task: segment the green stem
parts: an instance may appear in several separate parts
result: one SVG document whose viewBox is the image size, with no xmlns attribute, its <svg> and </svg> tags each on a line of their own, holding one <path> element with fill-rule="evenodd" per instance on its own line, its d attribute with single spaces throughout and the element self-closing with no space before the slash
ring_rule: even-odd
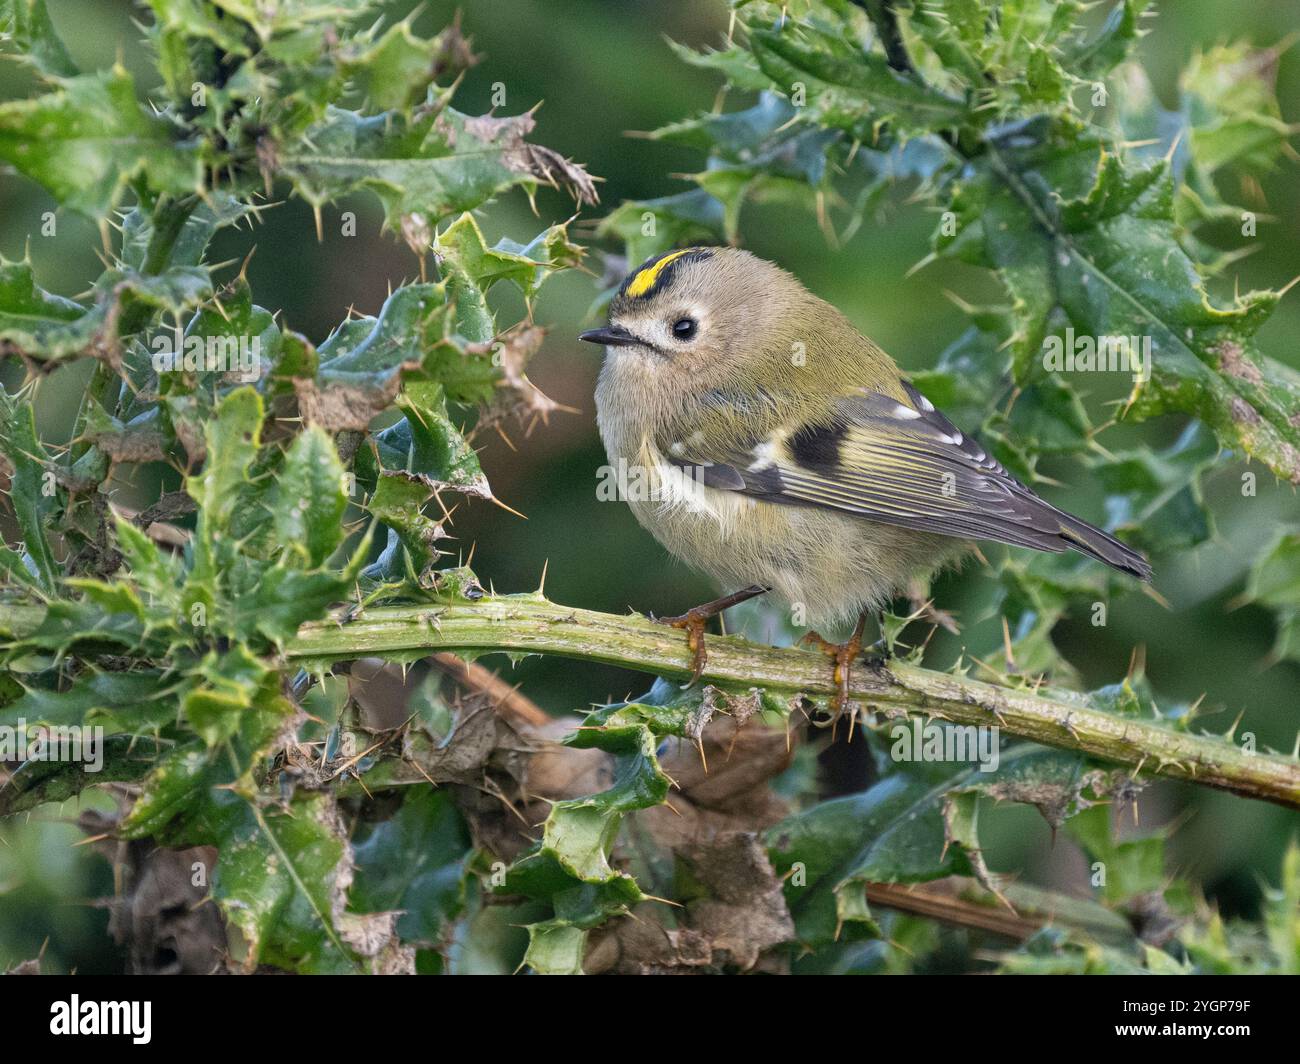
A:
<svg viewBox="0 0 1300 1064">
<path fill-rule="evenodd" d="M 1158 722 L 1116 715 L 1060 698 L 893 662 L 883 674 L 864 668 L 854 669 L 849 696 L 858 708 L 887 716 L 916 714 L 964 725 L 996 726 L 1011 735 L 1086 754 L 1156 776 L 1184 780 L 1300 809 L 1300 758 L 1244 750 L 1225 738 L 1178 731 Z M 284 658 L 291 664 L 312 668 L 368 656 L 411 661 L 442 650 L 551 654 L 683 679 L 690 674 L 690 655 L 680 632 L 636 615 L 616 616 L 562 606 L 536 595 L 488 596 L 479 601 L 368 608 L 352 619 L 306 623 L 283 649 Z M 795 706 L 802 697 L 825 700 L 836 693 L 827 657 L 808 649 L 770 647 L 734 637 L 710 636 L 703 681 L 734 689 L 756 687 Z M 41 623 L 44 607 L 0 604 L 0 638 L 21 637 Z"/>
<path fill-rule="evenodd" d="M 891 662 L 884 678 L 863 667 L 854 671 L 850 695 L 862 709 L 918 714 L 966 725 L 997 725 L 1008 733 L 1051 746 L 1078 751 L 1156 775 L 1195 782 L 1292 807 L 1300 807 L 1300 760 L 1243 750 L 1224 738 L 1184 733 L 1151 721 L 1119 716 L 1019 689 Z M 484 598 L 480 602 L 422 607 L 382 607 L 367 609 L 347 624 L 324 622 L 305 625 L 284 650 L 290 661 L 325 663 L 365 656 L 416 656 L 443 650 L 481 650 L 554 654 L 683 679 L 690 674 L 690 657 L 680 633 L 636 615 L 620 617 L 560 606 L 535 595 Z M 799 648 L 773 648 L 732 637 L 710 636 L 703 681 L 728 686 L 761 687 L 770 695 L 796 700 L 801 695 L 824 699 L 835 693 L 825 656 Z"/>
<path fill-rule="evenodd" d="M 190 216 L 200 203 L 196 196 L 187 196 L 179 199 L 161 201 L 154 211 L 152 222 L 152 232 L 141 270 L 144 275 L 156 275 L 162 273 L 168 265 L 177 240 Z"/>
</svg>

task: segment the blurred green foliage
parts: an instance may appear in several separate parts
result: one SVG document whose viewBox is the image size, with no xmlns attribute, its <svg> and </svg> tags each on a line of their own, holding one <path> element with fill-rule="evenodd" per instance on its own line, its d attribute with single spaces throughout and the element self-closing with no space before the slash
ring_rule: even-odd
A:
<svg viewBox="0 0 1300 1064">
<path fill-rule="evenodd" d="M 862 151 L 856 163 L 881 177 L 860 200 L 827 201 L 827 223 L 799 190 L 825 176 L 827 138 L 819 129 L 764 159 L 744 138 L 781 136 L 789 114 L 774 97 L 727 100 L 727 113 L 756 106 L 750 120 L 692 119 L 713 109 L 721 79 L 668 42 L 696 49 L 721 47 L 731 15 L 723 3 L 469 3 L 461 17 L 484 61 L 466 70 L 455 105 L 466 114 L 519 113 L 541 100 L 536 136 L 562 156 L 577 158 L 602 180 L 604 210 L 616 212 L 599 234 L 590 221 L 582 235 L 618 251 L 619 205 L 676 197 L 694 187 L 720 197 L 721 214 L 699 197 L 682 205 L 684 223 L 673 235 L 693 239 L 720 227 L 839 306 L 964 425 L 983 423 L 995 398 L 971 367 L 1015 333 L 1026 352 L 1042 339 L 997 322 L 991 338 L 969 332 L 964 306 L 997 305 L 1005 296 L 967 255 L 946 255 L 910 272 L 931 251 L 936 206 L 916 190 L 933 175 L 932 161 Z M 1242 499 L 1240 461 L 1220 462 L 1175 498 L 1155 499 L 1142 488 L 1169 468 L 1199 469 L 1214 457 L 1213 441 L 1169 415 L 1107 431 L 1105 446 L 1128 460 L 1082 476 L 1066 446 L 1018 469 L 1070 484 L 1071 509 L 1184 534 L 1159 558 L 1160 588 L 1169 605 L 1130 595 L 1102 630 L 1067 606 L 1069 595 L 1047 604 L 1047 621 L 1014 633 L 1030 668 L 1062 653 L 1086 690 L 1124 675 L 1132 646 L 1144 645 L 1149 688 L 1165 711 L 1200 701 L 1199 723 L 1289 751 L 1300 722 L 1294 615 L 1270 574 L 1294 572 L 1294 544 L 1279 537 L 1299 513 L 1293 489 L 1261 473 L 1256 498 Z M 547 564 L 547 594 L 557 601 L 617 611 L 677 612 L 712 595 L 699 577 L 669 560 L 622 507 L 595 505 L 594 470 L 605 460 L 594 430 L 590 402 L 597 364 L 573 337 L 593 322 L 596 285 L 577 271 L 561 272 L 537 297 L 534 319 L 554 329 L 530 369 L 532 379 L 578 415 L 554 414 L 513 449 L 490 434 L 475 440 L 478 463 L 499 499 L 527 515 L 526 523 L 470 495 L 441 547 L 467 553 L 473 545 L 475 569 L 506 591 L 533 587 Z M 307 169 L 303 180 L 334 181 L 336 201 L 319 209 L 296 197 L 260 212 L 256 251 L 243 274 L 261 306 L 281 310 L 277 325 L 321 345 L 349 309 L 377 316 L 391 290 L 418 278 L 416 263 L 392 218 L 385 232 L 385 206 L 352 192 L 352 177 Z M 1202 261 L 1220 266 L 1210 298 L 1230 304 L 1236 291 L 1278 288 L 1300 271 L 1300 181 L 1284 156 L 1270 171 L 1239 166 L 1259 145 L 1203 132 L 1197 158 L 1215 161 L 1186 185 L 1188 198 L 1178 209 L 1199 212 Z M 1161 783 L 1142 799 L 1143 839 L 1158 828 L 1168 863 L 1199 884 L 1227 917 L 1258 918 L 1289 905 L 1261 884 L 1283 882 L 1283 855 L 1298 826 L 1294 813 L 1185 786 Z M 105 865 L 86 851 L 67 849 L 76 834 L 61 826 L 13 821 L 0 826 L 0 966 L 31 955 L 48 934 L 54 964 L 113 965 L 100 920 L 84 902 L 106 891 Z M 1126 135 L 1164 139 L 1151 153 L 1175 145 L 1165 116 L 1184 115 L 1190 131 L 1230 86 L 1214 85 L 1212 66 L 1194 64 L 1222 39 L 1245 40 L 1262 49 L 1294 26 L 1297 3 L 1226 8 L 1209 0 L 1158 5 L 1136 53 L 1151 76 L 1151 86 L 1129 85 Z M 58 210 L 56 235 L 41 235 L 42 212 L 57 210 L 46 190 L 11 172 L 0 172 L 0 254 L 17 259 L 26 250 L 43 287 L 66 298 L 100 272 L 101 237 L 93 222 Z M 1011 557 L 994 581 L 977 569 L 944 577 L 933 590 L 964 622 L 961 637 L 938 633 L 927 650 L 927 663 L 996 655 L 1002 644 L 1001 615 L 1044 617 L 1043 588 Z M 992 869 L 1024 869 L 1026 879 L 1067 890 L 1086 884 L 1087 861 L 1107 842 L 1077 831 L 1078 841 L 1058 839 L 1032 808 L 984 803 L 980 840 Z M 149 67 L 131 22 L 132 5 L 67 1 L 49 4 L 71 56 L 51 55 L 49 64 L 103 69 L 120 57 L 124 75 L 146 79 Z M 414 870 L 408 883 L 379 874 L 407 818 L 444 839 L 449 862 L 462 860 L 464 841 L 440 817 L 436 802 L 404 808 L 358 847 L 370 853 L 360 885 L 377 910 L 414 891 L 437 910 L 460 913 L 456 883 Z M 613 668 L 536 657 L 505 669 L 509 681 L 556 714 L 630 696 L 644 681 Z M 877 943 L 848 945 L 817 962 L 836 971 L 961 967 L 969 960 L 947 939 L 911 918 L 883 917 L 888 937 L 920 959 L 912 966 Z M 68 439 L 90 366 L 59 367 L 43 383 L 36 398 L 40 435 L 48 444 Z M 1063 407 L 1044 385 L 1014 412 L 1025 421 L 991 425 L 1006 447 L 998 453 L 1014 467 L 1016 438 L 1061 427 Z M 1279 362 L 1299 369 L 1300 310 L 1291 296 L 1260 324 L 1254 343 Z M 388 38 L 365 92 L 381 106 L 404 106 L 403 35 Z M 541 228 L 522 197 L 507 199 L 482 220 L 486 245 Z M 1275 61 L 1279 115 L 1300 117 L 1300 57 L 1284 51 Z M 1214 195 L 1261 212 L 1255 253 L 1238 259 L 1235 212 L 1216 209 Z M 118 489 L 122 505 L 148 503 L 180 478 L 154 472 Z M 454 3 L 427 3 L 414 15 L 413 29 L 432 36 L 454 18 Z M 508 321 L 523 317 L 523 293 L 485 283 L 491 309 Z M 1061 962 L 1053 943 L 1030 943 L 1012 970 L 1039 970 Z M 32 74 L 12 64 L 0 66 L 0 99 L 26 96 Z M 210 262 L 242 257 L 248 234 L 227 230 L 216 235 Z M 475 914 L 465 957 L 487 943 L 500 910 Z M 1103 389 L 1081 396 L 1092 425 L 1123 395 Z M 563 193 L 541 189 L 542 219 L 565 217 L 572 209 Z M 183 186 L 177 170 L 145 168 L 158 189 Z M 637 242 L 636 212 L 626 213 L 630 256 L 653 249 Z M 971 216 L 988 218 L 996 204 L 966 201 Z M 100 203 L 113 173 L 86 184 Z M 404 544 L 418 543 L 423 526 L 402 528 Z M 1119 889 L 1132 896 L 1156 885 L 1133 881 Z M 1071 958 L 1101 971 L 1109 957 Z M 1251 572 L 1255 560 L 1272 552 L 1271 569 Z M 1200 945 L 1202 957 L 1214 957 L 1213 931 Z M 4 367 L 8 387 L 19 383 L 17 368 Z M 383 500 L 395 516 L 406 500 Z M 652 137 L 626 137 L 628 131 L 661 131 Z"/>
</svg>

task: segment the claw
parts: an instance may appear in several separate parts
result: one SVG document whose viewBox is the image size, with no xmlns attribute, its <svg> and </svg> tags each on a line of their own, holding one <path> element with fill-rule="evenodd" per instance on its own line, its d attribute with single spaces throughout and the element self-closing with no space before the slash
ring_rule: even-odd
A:
<svg viewBox="0 0 1300 1064">
<path fill-rule="evenodd" d="M 708 620 L 733 606 L 765 593 L 771 589 L 758 584 L 693 608 L 678 617 L 652 618 L 655 622 L 686 631 L 688 648 L 692 655 L 690 680 L 681 686 L 683 690 L 692 687 L 701 677 L 708 659 L 705 637 L 705 630 Z"/>
<path fill-rule="evenodd" d="M 692 667 L 690 679 L 680 687 L 684 690 L 691 687 L 700 679 L 707 662 L 707 650 L 705 642 L 705 628 L 709 617 L 700 615 L 693 609 L 684 614 L 676 617 L 656 619 L 660 623 L 686 631 L 687 635 L 687 646 L 692 656 L 691 663 Z"/>
<path fill-rule="evenodd" d="M 850 638 L 842 644 L 831 643 L 815 631 L 808 632 L 800 642 L 817 646 L 833 660 L 832 677 L 837 689 L 832 705 L 833 712 L 827 725 L 834 726 L 850 705 L 849 693 L 853 663 L 862 651 L 862 642 L 867 616 L 864 612 L 860 617 Z M 883 668 L 886 658 L 883 654 L 873 653 L 864 657 L 864 664 L 873 669 Z M 857 716 L 855 711 L 851 716 L 850 727 L 850 741 L 852 734 L 852 720 Z M 883 646 L 877 643 L 873 650 Z"/>
</svg>

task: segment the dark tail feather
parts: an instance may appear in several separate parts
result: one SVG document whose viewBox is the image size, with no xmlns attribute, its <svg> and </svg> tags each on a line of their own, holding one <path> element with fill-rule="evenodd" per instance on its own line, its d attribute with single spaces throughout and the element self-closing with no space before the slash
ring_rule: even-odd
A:
<svg viewBox="0 0 1300 1064">
<path fill-rule="evenodd" d="M 1146 581 L 1150 581 L 1153 570 L 1145 556 L 1131 548 L 1108 533 L 1068 514 L 1058 511 L 1061 525 L 1060 535 L 1075 549 L 1116 569 Z"/>
</svg>

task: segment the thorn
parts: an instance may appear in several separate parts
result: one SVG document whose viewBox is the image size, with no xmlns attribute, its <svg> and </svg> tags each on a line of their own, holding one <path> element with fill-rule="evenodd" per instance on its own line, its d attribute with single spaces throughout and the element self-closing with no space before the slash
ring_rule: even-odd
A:
<svg viewBox="0 0 1300 1064">
<path fill-rule="evenodd" d="M 72 843 L 72 847 L 75 848 L 107 839 L 113 837 L 108 833 L 100 833 L 100 834 L 89 836 L 76 842 Z"/>
<path fill-rule="evenodd" d="M 242 262 L 236 279 L 239 281 L 246 281 L 246 272 L 253 256 L 258 248 L 255 243 L 250 249 Z"/>
<path fill-rule="evenodd" d="M 1140 588 L 1142 593 L 1166 610 L 1172 610 L 1172 605 L 1169 600 L 1153 588 L 1151 584 L 1143 583 Z"/>
<path fill-rule="evenodd" d="M 499 422 L 492 426 L 505 444 L 513 451 L 517 452 L 518 450 L 508 436 Z"/>
<path fill-rule="evenodd" d="M 1164 157 L 1165 164 L 1171 164 L 1175 153 L 1181 141 L 1183 135 L 1183 131 L 1181 128 L 1171 144 L 1169 149 Z"/>
<path fill-rule="evenodd" d="M 1224 734 L 1223 738 L 1229 741 L 1233 741 L 1236 730 L 1244 716 L 1245 708 L 1243 707 L 1230 727 Z"/>
<path fill-rule="evenodd" d="M 1139 678 L 1144 674 L 1145 666 L 1145 644 L 1136 644 L 1131 652 L 1129 667 L 1126 674 L 1126 683 Z"/>
<path fill-rule="evenodd" d="M 647 894 L 642 896 L 644 900 L 660 902 L 678 908 L 685 908 L 681 903 L 657 896 Z"/>
<path fill-rule="evenodd" d="M 509 506 L 495 496 L 489 496 L 489 501 L 510 513 L 524 520 L 528 520 L 527 516 Z"/>
<path fill-rule="evenodd" d="M 904 275 L 904 279 L 909 278 L 933 262 L 937 260 L 937 253 L 930 252 L 911 267 Z"/>
</svg>

